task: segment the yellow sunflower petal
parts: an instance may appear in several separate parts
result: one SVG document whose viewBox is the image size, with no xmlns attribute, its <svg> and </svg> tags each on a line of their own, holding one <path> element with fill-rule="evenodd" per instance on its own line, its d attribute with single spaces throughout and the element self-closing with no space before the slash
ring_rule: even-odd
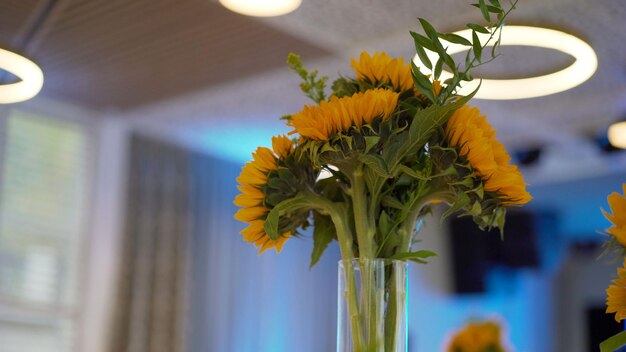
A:
<svg viewBox="0 0 626 352">
<path fill-rule="evenodd" d="M 235 219 L 244 222 L 250 222 L 256 220 L 260 218 L 268 213 L 268 209 L 262 206 L 252 207 L 244 208 L 240 209 L 235 215 Z"/>
<path fill-rule="evenodd" d="M 280 158 L 286 157 L 294 151 L 294 145 L 292 141 L 288 137 L 284 135 L 280 135 L 272 137 L 272 149 L 278 156 Z"/>
<path fill-rule="evenodd" d="M 246 194 L 240 194 L 235 197 L 235 199 L 234 204 L 240 207 L 251 207 L 258 206 L 262 203 L 263 199 L 252 197 Z"/>
<path fill-rule="evenodd" d="M 266 196 L 265 192 L 268 175 L 278 168 L 279 161 L 289 156 L 295 150 L 293 142 L 286 136 L 281 135 L 272 138 L 272 149 L 261 147 L 257 148 L 253 154 L 253 160 L 245 164 L 237 180 L 239 184 L 237 188 L 241 193 L 235 197 L 234 204 L 241 207 L 234 216 L 237 220 L 250 224 L 240 232 L 244 240 L 260 248 L 260 253 L 269 248 L 276 248 L 279 253 L 290 234 L 283 235 L 276 241 L 271 240 L 264 230 L 265 220 L 270 209 L 264 205 Z"/>
<path fill-rule="evenodd" d="M 622 195 L 616 192 L 610 194 L 607 199 L 612 214 L 602 209 L 602 212 L 607 219 L 614 225 L 607 229 L 606 231 L 616 239 L 622 246 L 626 248 L 626 182 L 622 186 L 624 194 Z"/>
<path fill-rule="evenodd" d="M 607 297 L 606 302 L 607 306 L 606 313 L 615 313 L 615 320 L 618 322 L 626 318 L 626 258 L 623 263 L 623 267 L 618 269 L 619 278 L 612 281 L 612 285 L 609 286 L 606 290 Z"/>
<path fill-rule="evenodd" d="M 328 101 L 323 101 L 317 106 L 306 106 L 299 112 L 287 123 L 295 129 L 290 133 L 297 133 L 304 137 L 316 140 L 327 140 L 339 132 L 348 132 L 353 125 L 359 127 L 366 123 L 370 123 L 376 118 L 389 119 L 397 107 L 398 93 L 383 89 L 375 89 L 355 94 L 349 97 L 338 98 L 334 96 Z"/>
<path fill-rule="evenodd" d="M 263 147 L 258 147 L 256 151 L 252 154 L 255 161 L 255 166 L 258 170 L 266 172 L 270 170 L 276 169 L 276 159 L 273 153 L 270 149 Z"/>
<path fill-rule="evenodd" d="M 367 81 L 375 85 L 382 83 L 390 84 L 397 92 L 402 92 L 413 88 L 413 82 L 410 63 L 406 64 L 402 58 L 393 58 L 384 52 L 376 52 L 373 56 L 366 52 L 361 52 L 358 62 L 354 57 L 351 62 L 352 67 L 358 80 Z"/>
<path fill-rule="evenodd" d="M 483 178 L 485 190 L 497 193 L 502 200 L 504 205 L 522 205 L 528 203 L 532 198 L 526 190 L 526 184 L 521 173 L 516 166 L 510 164 L 510 157 L 503 145 L 495 137 L 496 132 L 477 108 L 465 105 L 454 112 L 448 121 L 445 130 L 448 141 L 450 145 L 459 149 L 459 153 L 466 158 L 477 174 Z"/>
</svg>

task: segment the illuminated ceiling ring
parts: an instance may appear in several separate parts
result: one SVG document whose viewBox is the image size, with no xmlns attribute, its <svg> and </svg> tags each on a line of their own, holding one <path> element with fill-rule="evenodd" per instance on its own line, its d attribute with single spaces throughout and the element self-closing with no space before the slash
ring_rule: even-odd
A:
<svg viewBox="0 0 626 352">
<path fill-rule="evenodd" d="M 545 48 L 557 50 L 574 57 L 575 61 L 569 66 L 559 71 L 540 76 L 517 79 L 483 79 L 480 89 L 474 98 L 498 100 L 506 100 L 531 98 L 553 94 L 573 88 L 588 80 L 596 71 L 598 63 L 596 54 L 591 46 L 577 37 L 560 31 L 538 27 L 520 26 L 505 26 L 502 31 L 501 46 L 527 46 Z M 469 47 L 441 40 L 450 55 L 471 49 Z M 462 95 L 469 95 L 478 85 L 480 80 L 476 79 L 464 84 L 458 93 Z M 432 73 L 421 62 L 416 54 L 414 61 L 423 73 L 428 74 Z M 471 30 L 467 29 L 455 33 L 471 41 Z M 440 78 L 442 82 L 452 76 L 451 72 L 443 71 Z M 427 50 L 427 54 L 433 63 L 438 59 L 437 54 Z M 488 39 L 489 35 L 479 33 L 479 38 L 483 43 Z"/>
<path fill-rule="evenodd" d="M 0 85 L 0 104 L 6 104 L 15 103 L 27 100 L 38 94 L 43 85 L 44 79 L 42 70 L 33 62 L 22 56 L 4 49 L 0 49 L 0 69 L 8 72 L 18 77 L 20 81 L 13 83 Z"/>
</svg>

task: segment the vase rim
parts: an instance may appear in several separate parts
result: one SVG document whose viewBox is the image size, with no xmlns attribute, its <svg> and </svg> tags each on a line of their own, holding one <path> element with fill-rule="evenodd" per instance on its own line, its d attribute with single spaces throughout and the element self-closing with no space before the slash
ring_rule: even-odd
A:
<svg viewBox="0 0 626 352">
<path fill-rule="evenodd" d="M 342 265 L 347 262 L 351 262 L 353 264 L 364 262 L 384 263 L 384 265 L 395 264 L 408 264 L 407 260 L 396 259 L 384 258 L 354 258 L 350 259 L 340 259 L 338 262 L 339 265 Z"/>
</svg>

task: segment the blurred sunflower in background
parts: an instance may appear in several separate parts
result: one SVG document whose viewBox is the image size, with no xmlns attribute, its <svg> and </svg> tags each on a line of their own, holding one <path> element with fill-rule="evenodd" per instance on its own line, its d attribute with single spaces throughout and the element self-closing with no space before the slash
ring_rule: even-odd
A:
<svg viewBox="0 0 626 352">
<path fill-rule="evenodd" d="M 623 196 L 616 192 L 614 192 L 608 196 L 607 200 L 609 204 L 612 213 L 608 213 L 602 209 L 604 215 L 613 225 L 605 231 L 616 239 L 619 242 L 621 246 L 626 248 L 626 183 L 622 185 L 623 189 Z"/>
<path fill-rule="evenodd" d="M 618 278 L 612 281 L 613 284 L 606 289 L 607 298 L 606 302 L 607 306 L 606 313 L 615 313 L 615 320 L 618 322 L 626 318 L 626 259 L 625 259 L 622 267 L 617 269 Z"/>
<path fill-rule="evenodd" d="M 505 352 L 506 350 L 502 343 L 502 333 L 500 325 L 492 321 L 486 321 L 482 322 L 472 322 L 468 324 L 454 334 L 446 349 L 447 352 Z"/>
<path fill-rule="evenodd" d="M 626 184 L 622 184 L 623 194 L 615 192 L 611 193 L 607 198 L 611 212 L 609 213 L 602 209 L 603 215 L 613 224 L 605 231 L 614 238 L 611 244 L 616 242 L 623 247 L 626 247 Z M 618 278 L 612 281 L 612 284 L 606 290 L 607 298 L 606 302 L 607 306 L 606 313 L 615 313 L 615 320 L 619 322 L 626 318 L 626 258 L 623 259 L 623 267 L 617 269 Z M 621 254 L 625 250 L 622 248 Z"/>
</svg>

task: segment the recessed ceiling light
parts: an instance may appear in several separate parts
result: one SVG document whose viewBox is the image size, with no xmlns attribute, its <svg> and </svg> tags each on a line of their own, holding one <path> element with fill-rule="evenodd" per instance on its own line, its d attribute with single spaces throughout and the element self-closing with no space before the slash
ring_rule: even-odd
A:
<svg viewBox="0 0 626 352">
<path fill-rule="evenodd" d="M 232 11 L 249 16 L 266 17 L 277 16 L 284 15 L 293 11 L 299 7 L 302 1 L 303 0 L 219 0 L 222 5 Z"/>
<path fill-rule="evenodd" d="M 27 100 L 38 94 L 43 85 L 43 72 L 37 65 L 28 59 L 15 53 L 0 48 L 0 69 L 4 70 L 18 77 L 20 81 L 13 83 L 0 85 L 0 104 L 6 104 L 15 103 Z"/>
<path fill-rule="evenodd" d="M 610 144 L 617 148 L 626 149 L 626 121 L 621 121 L 623 122 L 618 122 L 611 125 L 608 130 L 608 137 Z"/>
<path fill-rule="evenodd" d="M 553 94 L 567 90 L 577 86 L 589 79 L 595 72 L 597 68 L 597 57 L 592 47 L 581 39 L 566 33 L 545 28 L 524 26 L 504 26 L 502 32 L 501 46 L 528 46 L 546 48 L 560 51 L 575 57 L 575 62 L 566 68 L 556 72 L 540 76 L 518 79 L 506 79 L 502 80 L 488 79 L 483 79 L 481 86 L 475 97 L 481 99 L 504 100 L 531 98 Z M 450 55 L 468 50 L 467 46 L 452 43 L 442 40 L 442 43 Z M 475 90 L 479 83 L 479 78 L 464 84 L 458 93 L 465 96 Z M 413 60 L 423 73 L 428 74 L 432 73 L 421 62 L 416 55 Z M 467 29 L 455 33 L 471 41 L 471 30 Z M 443 81 L 452 76 L 451 72 L 443 71 L 440 79 Z M 437 54 L 427 51 L 428 56 L 434 63 L 437 59 Z M 483 43 L 488 39 L 489 35 L 479 34 L 480 39 Z"/>
</svg>

